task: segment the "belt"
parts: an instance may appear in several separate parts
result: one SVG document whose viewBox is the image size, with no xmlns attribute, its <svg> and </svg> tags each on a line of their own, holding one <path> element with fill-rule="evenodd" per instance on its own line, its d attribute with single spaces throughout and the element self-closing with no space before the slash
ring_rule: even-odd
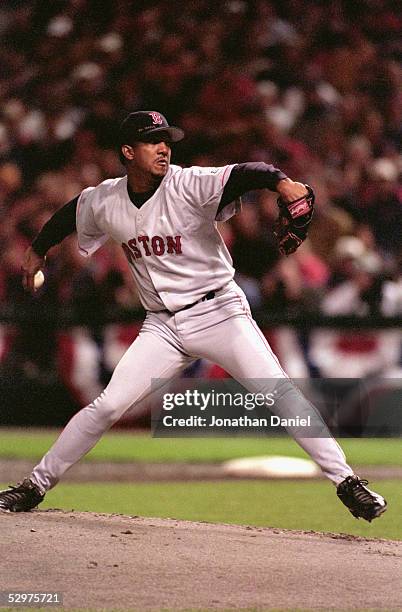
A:
<svg viewBox="0 0 402 612">
<path fill-rule="evenodd" d="M 179 312 L 185 310 L 186 310 L 201 302 L 209 300 L 215 298 L 216 292 L 220 290 L 215 291 L 211 291 L 201 298 L 193 303 L 187 305 L 175 312 Z"/>
<path fill-rule="evenodd" d="M 167 310 L 156 311 L 159 312 L 168 313 L 172 315 L 177 314 L 175 313 L 180 312 L 191 308 L 197 304 L 206 301 L 210 300 L 215 298 L 216 294 L 221 289 L 216 289 L 218 290 L 213 290 L 208 292 L 208 293 L 198 300 L 190 304 L 189 304 L 174 312 L 172 312 L 166 309 Z"/>
</svg>

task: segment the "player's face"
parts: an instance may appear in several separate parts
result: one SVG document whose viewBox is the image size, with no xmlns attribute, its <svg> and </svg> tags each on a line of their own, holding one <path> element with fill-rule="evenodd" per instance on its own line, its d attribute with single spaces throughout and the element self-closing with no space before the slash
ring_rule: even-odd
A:
<svg viewBox="0 0 402 612">
<path fill-rule="evenodd" d="M 133 147 L 133 161 L 135 166 L 140 170 L 146 173 L 150 173 L 153 177 L 158 178 L 165 176 L 169 167 L 171 156 L 171 149 L 169 141 L 165 140 L 149 142 L 138 142 Z"/>
</svg>

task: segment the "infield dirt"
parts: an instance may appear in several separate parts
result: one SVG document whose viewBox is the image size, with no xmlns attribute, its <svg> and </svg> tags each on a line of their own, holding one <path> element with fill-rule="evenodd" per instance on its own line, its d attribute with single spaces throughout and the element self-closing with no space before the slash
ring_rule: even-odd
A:
<svg viewBox="0 0 402 612">
<path fill-rule="evenodd" d="M 30 513 L 18 514 L 0 513 L 0 525 L 2 561 L 0 590 L 63 592 L 65 608 L 100 610 L 196 609 L 278 608 L 285 609 L 402 610 L 402 541 L 368 539 L 345 535 L 290 531 L 275 529 L 88 513 L 38 510 Z"/>
<path fill-rule="evenodd" d="M 201 480 L 238 480 L 239 476 L 227 474 L 221 463 L 195 463 L 177 462 L 165 463 L 127 462 L 115 462 L 85 461 L 76 464 L 66 472 L 63 481 L 68 482 L 103 482 L 107 481 L 120 482 L 196 481 Z M 21 480 L 32 471 L 33 461 L 21 459 L 8 459 L 2 458 L 0 462 L 0 482 L 9 482 Z M 402 466 L 355 466 L 356 473 L 363 474 L 371 480 L 392 479 L 402 480 Z M 318 474 L 314 479 L 325 479 L 322 474 Z M 277 479 L 281 477 L 277 475 L 270 478 Z M 261 480 L 268 480 L 268 476 L 264 476 Z M 313 478 L 308 476 L 309 481 Z"/>
</svg>

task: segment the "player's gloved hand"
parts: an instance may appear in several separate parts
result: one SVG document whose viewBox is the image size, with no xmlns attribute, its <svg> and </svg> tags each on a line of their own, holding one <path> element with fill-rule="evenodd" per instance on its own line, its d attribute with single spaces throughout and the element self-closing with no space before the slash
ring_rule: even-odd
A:
<svg viewBox="0 0 402 612">
<path fill-rule="evenodd" d="M 307 237 L 308 228 L 311 222 L 314 210 L 315 195 L 311 186 L 290 182 L 283 191 L 277 201 L 279 209 L 279 214 L 277 219 L 274 224 L 273 231 L 277 241 L 280 253 L 284 255 L 289 255 L 297 250 L 297 249 Z M 291 199 L 292 195 L 299 196 L 292 200 Z M 301 195 L 299 195 L 301 190 L 305 192 Z"/>
<path fill-rule="evenodd" d="M 23 279 L 22 281 L 24 289 L 29 291 L 33 294 L 36 290 L 35 285 L 35 275 L 38 271 L 43 269 L 45 264 L 45 257 L 42 257 L 35 253 L 35 252 L 30 246 L 24 254 L 21 270 L 23 274 Z"/>
</svg>

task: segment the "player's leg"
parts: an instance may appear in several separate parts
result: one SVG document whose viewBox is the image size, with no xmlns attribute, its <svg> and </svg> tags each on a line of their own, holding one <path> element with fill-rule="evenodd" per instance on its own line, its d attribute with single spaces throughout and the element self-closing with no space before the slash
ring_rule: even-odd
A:
<svg viewBox="0 0 402 612">
<path fill-rule="evenodd" d="M 272 350 L 254 321 L 245 316 L 231 318 L 217 325 L 213 333 L 214 341 L 203 348 L 202 356 L 213 361 L 222 367 L 251 392 L 267 394 L 275 392 L 274 403 L 270 410 L 282 418 L 309 417 L 316 437 L 306 437 L 305 427 L 289 427 L 288 430 L 298 443 L 322 469 L 325 475 L 337 485 L 348 476 L 353 474 L 353 470 L 347 465 L 344 453 L 323 422 L 319 414 L 311 404 L 286 376 Z"/>
<path fill-rule="evenodd" d="M 306 429 L 302 427 L 291 427 L 287 430 L 321 468 L 324 474 L 337 485 L 354 472 L 346 462 L 345 455 L 337 442 L 331 435 L 315 408 L 291 382 L 281 367 L 277 358 L 251 315 L 247 301 L 239 288 L 234 288 L 218 298 L 213 311 L 212 302 L 197 306 L 181 315 L 183 321 L 181 325 L 184 345 L 188 351 L 210 360 L 223 368 L 251 392 L 268 394 L 275 389 L 275 403 L 270 409 L 282 418 L 286 418 L 311 416 L 311 420 L 314 425 L 314 437 L 306 437 Z M 200 316 L 204 309 L 204 317 Z"/>
<path fill-rule="evenodd" d="M 94 446 L 103 434 L 107 430 L 134 404 L 139 402 L 151 393 L 151 379 L 170 379 L 193 360 L 179 350 L 174 343 L 152 331 L 142 331 L 120 360 L 108 385 L 98 398 L 75 415 L 69 422 L 53 446 L 34 469 L 30 478 L 43 492 L 53 487 L 65 471 L 74 464 Z"/>
<path fill-rule="evenodd" d="M 323 472 L 337 487 L 337 495 L 355 517 L 371 521 L 382 514 L 387 509 L 387 502 L 382 496 L 367 488 L 367 481 L 359 478 L 346 462 L 345 456 L 339 445 L 330 433 L 316 410 L 286 376 L 272 350 L 250 314 L 246 301 L 239 296 L 244 309 L 243 314 L 219 322 L 215 325 L 204 327 L 202 335 L 193 330 L 192 340 L 199 344 L 200 355 L 217 363 L 243 384 L 249 391 L 266 393 L 272 391 L 272 386 L 276 392 L 273 409 L 278 415 L 287 418 L 298 415 L 302 416 L 311 415 L 315 430 L 315 437 L 305 437 L 302 427 L 287 427 L 288 431 L 302 447 L 321 468 Z"/>
</svg>

